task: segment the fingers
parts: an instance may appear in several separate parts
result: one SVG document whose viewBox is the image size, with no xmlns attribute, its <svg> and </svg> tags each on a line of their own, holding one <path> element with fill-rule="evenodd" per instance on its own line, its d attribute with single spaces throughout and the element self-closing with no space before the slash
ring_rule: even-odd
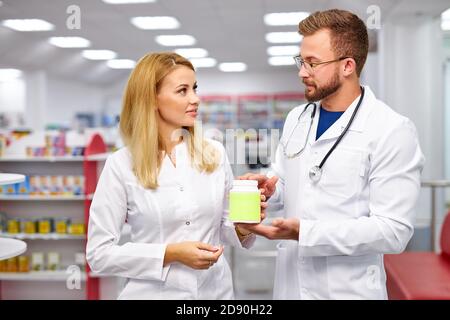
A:
<svg viewBox="0 0 450 320">
<path fill-rule="evenodd" d="M 279 178 L 276 176 L 271 177 L 270 179 L 268 179 L 266 183 L 269 185 L 274 187 L 278 181 Z"/>
<path fill-rule="evenodd" d="M 258 181 L 258 185 L 261 185 L 265 183 L 268 179 L 268 177 L 264 175 L 251 173 L 247 173 L 242 176 L 239 176 L 238 179 L 241 180 L 256 180 Z"/>
<path fill-rule="evenodd" d="M 245 224 L 245 229 L 249 231 L 258 235 L 263 236 L 269 239 L 275 239 L 278 229 L 277 227 L 265 225 L 263 224 Z"/>
<path fill-rule="evenodd" d="M 249 176 L 250 177 L 254 175 L 254 173 L 247 173 L 241 176 L 238 176 L 238 179 L 241 180 L 249 180 Z"/>
<path fill-rule="evenodd" d="M 266 189 L 264 193 L 267 197 L 270 197 L 274 192 L 276 188 L 276 183 L 277 183 L 279 178 L 276 176 L 274 176 L 272 177 L 266 181 L 265 185 L 265 189 Z"/>
<path fill-rule="evenodd" d="M 215 252 L 221 249 L 219 248 L 221 247 L 217 247 L 206 243 L 199 242 L 197 243 L 196 244 L 197 248 L 200 249 L 208 251 Z"/>
<path fill-rule="evenodd" d="M 201 261 L 200 269 L 208 269 L 214 265 L 219 259 L 222 254 L 223 254 L 224 248 L 223 246 L 220 246 L 218 250 L 215 252 L 204 252 L 202 256 Z"/>
</svg>

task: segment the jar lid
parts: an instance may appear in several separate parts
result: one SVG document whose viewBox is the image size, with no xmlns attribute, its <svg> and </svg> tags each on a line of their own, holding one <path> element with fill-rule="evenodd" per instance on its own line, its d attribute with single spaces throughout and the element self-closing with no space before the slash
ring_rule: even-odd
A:
<svg viewBox="0 0 450 320">
<path fill-rule="evenodd" d="M 257 187 L 258 185 L 258 181 L 256 180 L 234 180 L 233 182 L 233 186 L 242 186 L 253 187 Z"/>
</svg>

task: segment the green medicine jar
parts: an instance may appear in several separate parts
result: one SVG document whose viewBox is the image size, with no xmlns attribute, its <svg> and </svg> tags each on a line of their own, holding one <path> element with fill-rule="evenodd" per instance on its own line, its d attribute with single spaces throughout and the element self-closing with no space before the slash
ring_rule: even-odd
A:
<svg viewBox="0 0 450 320">
<path fill-rule="evenodd" d="M 255 180 L 234 180 L 232 189 L 230 190 L 229 201 L 229 219 L 234 222 L 245 223 L 260 223 L 260 192 L 258 188 L 258 182 Z"/>
</svg>

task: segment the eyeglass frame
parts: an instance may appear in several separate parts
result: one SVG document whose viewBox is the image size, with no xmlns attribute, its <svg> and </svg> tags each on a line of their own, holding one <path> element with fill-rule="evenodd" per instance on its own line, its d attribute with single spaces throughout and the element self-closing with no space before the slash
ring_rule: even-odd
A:
<svg viewBox="0 0 450 320">
<path fill-rule="evenodd" d="M 326 61 L 320 62 L 314 63 L 316 62 L 308 62 L 304 60 L 302 60 L 300 55 L 296 55 L 298 56 L 294 56 L 293 58 L 298 69 L 301 70 L 301 68 L 304 64 L 308 64 L 313 72 L 314 74 L 314 68 L 318 66 L 319 65 L 331 63 L 341 61 L 348 58 L 352 58 L 348 56 L 341 57 L 337 59 Z M 305 65 L 305 70 L 308 71 L 307 67 Z M 307 72 L 310 74 L 313 74 L 309 72 Z"/>
</svg>

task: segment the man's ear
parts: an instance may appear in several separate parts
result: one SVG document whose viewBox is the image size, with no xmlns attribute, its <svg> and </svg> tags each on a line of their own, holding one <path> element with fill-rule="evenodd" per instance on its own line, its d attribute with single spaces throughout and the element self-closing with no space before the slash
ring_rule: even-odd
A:
<svg viewBox="0 0 450 320">
<path fill-rule="evenodd" d="M 356 73 L 356 63 L 354 59 L 353 58 L 349 58 L 345 60 L 344 69 L 344 76 L 346 76 L 346 77 L 351 75 L 354 73 Z"/>
</svg>

